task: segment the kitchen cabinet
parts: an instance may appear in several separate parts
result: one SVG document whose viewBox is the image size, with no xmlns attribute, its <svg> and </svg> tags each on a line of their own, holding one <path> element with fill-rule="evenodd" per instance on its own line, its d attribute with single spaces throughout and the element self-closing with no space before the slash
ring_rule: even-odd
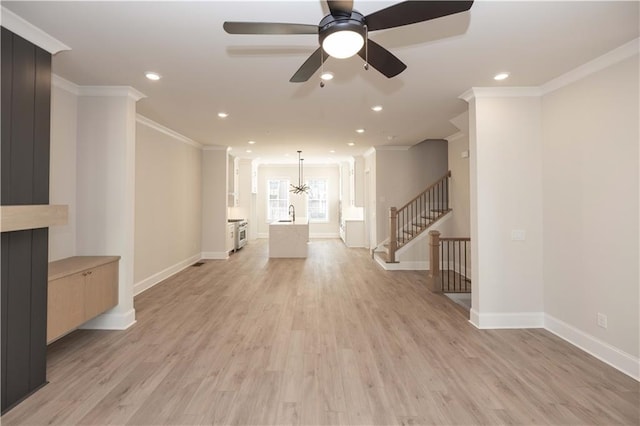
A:
<svg viewBox="0 0 640 426">
<path fill-rule="evenodd" d="M 343 241 L 347 247 L 365 247 L 365 238 L 364 221 L 359 219 L 346 219 L 342 221 L 340 228 L 340 236 Z"/>
<path fill-rule="evenodd" d="M 49 263 L 48 276 L 47 333 L 47 344 L 52 342 L 74 330 L 84 323 L 112 308 L 118 304 L 118 268 L 119 256 L 76 256 Z"/>
<path fill-rule="evenodd" d="M 341 165 L 341 195 L 342 205 L 345 207 L 363 207 L 364 203 L 364 158 L 360 156 L 357 156 L 348 162 L 343 162 Z"/>
<path fill-rule="evenodd" d="M 352 205 L 356 207 L 364 207 L 364 158 L 361 156 L 356 156 L 353 166 L 353 174 L 352 178 L 353 186 L 353 194 L 352 199 L 353 201 Z"/>
<path fill-rule="evenodd" d="M 237 157 L 229 156 L 228 171 L 228 207 L 237 207 L 239 203 L 239 198 L 238 194 L 239 190 L 239 163 L 240 159 Z"/>
<path fill-rule="evenodd" d="M 235 223 L 228 223 L 227 227 L 226 242 L 225 246 L 227 252 L 233 251 L 235 248 Z"/>
</svg>

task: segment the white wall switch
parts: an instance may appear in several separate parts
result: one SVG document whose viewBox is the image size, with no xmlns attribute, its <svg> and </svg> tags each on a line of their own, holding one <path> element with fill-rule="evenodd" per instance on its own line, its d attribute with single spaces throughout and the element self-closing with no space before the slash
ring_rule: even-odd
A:
<svg viewBox="0 0 640 426">
<path fill-rule="evenodd" d="M 526 238 L 526 231 L 524 230 L 519 229 L 517 230 L 512 230 L 511 233 L 511 240 L 516 241 L 524 241 Z"/>
<path fill-rule="evenodd" d="M 606 329 L 607 327 L 607 317 L 606 315 L 601 313 L 597 313 L 597 325 L 602 328 Z"/>
<path fill-rule="evenodd" d="M 462 150 L 461 157 L 464 158 L 468 158 L 469 156 L 469 151 L 467 150 L 463 151 Z"/>
</svg>

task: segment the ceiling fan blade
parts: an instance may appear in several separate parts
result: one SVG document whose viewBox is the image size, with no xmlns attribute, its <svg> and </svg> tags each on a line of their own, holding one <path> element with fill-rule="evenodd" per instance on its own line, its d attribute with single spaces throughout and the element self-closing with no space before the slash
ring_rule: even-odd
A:
<svg viewBox="0 0 640 426">
<path fill-rule="evenodd" d="M 303 24 L 260 22 L 224 22 L 223 27 L 226 32 L 230 34 L 318 34 L 318 25 Z"/>
<path fill-rule="evenodd" d="M 430 0 L 428 1 L 407 1 L 399 3 L 378 11 L 366 16 L 365 20 L 369 31 L 374 31 L 412 24 L 466 11 L 471 8 L 473 1 L 460 1 L 456 0 L 450 1 Z"/>
<path fill-rule="evenodd" d="M 290 79 L 290 82 L 298 83 L 299 82 L 306 82 L 321 66 L 323 62 L 327 59 L 328 55 L 325 55 L 321 47 L 319 47 L 303 64 Z"/>
<path fill-rule="evenodd" d="M 331 15 L 335 16 L 344 15 L 350 16 L 352 12 L 353 8 L 353 0 L 327 0 L 327 3 L 330 10 Z"/>
<path fill-rule="evenodd" d="M 386 49 L 370 39 L 367 42 L 367 47 L 368 51 L 367 53 L 363 47 L 357 54 L 364 59 L 373 67 L 387 77 L 391 78 L 399 74 L 405 70 L 407 66 L 390 52 Z"/>
</svg>

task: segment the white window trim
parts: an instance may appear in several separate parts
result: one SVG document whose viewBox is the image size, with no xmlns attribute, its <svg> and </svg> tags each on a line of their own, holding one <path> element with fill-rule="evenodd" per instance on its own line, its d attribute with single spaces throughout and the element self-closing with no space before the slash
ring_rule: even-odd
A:
<svg viewBox="0 0 640 426">
<path fill-rule="evenodd" d="M 269 224 L 281 218 L 269 218 L 270 209 L 269 186 L 269 182 L 277 180 L 282 181 L 284 180 L 288 182 L 286 190 L 287 192 L 287 205 L 291 204 L 290 192 L 289 191 L 289 186 L 291 183 L 290 177 L 284 176 L 280 177 L 271 177 L 267 178 L 265 183 L 266 189 L 266 198 L 265 202 L 266 210 L 265 219 L 265 223 Z"/>
<path fill-rule="evenodd" d="M 305 178 L 305 184 L 309 187 L 309 180 L 326 180 L 327 195 L 326 204 L 327 204 L 326 215 L 326 219 L 311 219 L 309 211 L 310 211 L 309 207 L 309 203 L 311 199 L 307 193 L 307 199 L 306 203 L 307 213 L 309 223 L 326 224 L 331 222 L 330 207 L 330 192 L 329 188 L 330 184 L 330 178 L 323 176 L 316 176 L 310 177 Z"/>
</svg>

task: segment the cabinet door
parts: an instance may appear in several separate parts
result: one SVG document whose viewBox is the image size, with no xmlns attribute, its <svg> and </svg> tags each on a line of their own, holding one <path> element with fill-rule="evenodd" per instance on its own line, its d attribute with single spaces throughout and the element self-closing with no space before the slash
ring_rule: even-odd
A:
<svg viewBox="0 0 640 426">
<path fill-rule="evenodd" d="M 114 262 L 86 271 L 85 294 L 85 298 L 86 320 L 90 319 L 117 305 L 118 301 L 118 263 Z"/>
<path fill-rule="evenodd" d="M 226 247 L 227 251 L 232 251 L 235 247 L 235 225 L 231 224 L 229 224 L 227 230 Z"/>
<path fill-rule="evenodd" d="M 85 277 L 82 273 L 78 273 L 49 282 L 48 287 L 47 335 L 47 343 L 55 339 L 74 329 L 85 322 L 85 306 L 84 301 Z"/>
</svg>

